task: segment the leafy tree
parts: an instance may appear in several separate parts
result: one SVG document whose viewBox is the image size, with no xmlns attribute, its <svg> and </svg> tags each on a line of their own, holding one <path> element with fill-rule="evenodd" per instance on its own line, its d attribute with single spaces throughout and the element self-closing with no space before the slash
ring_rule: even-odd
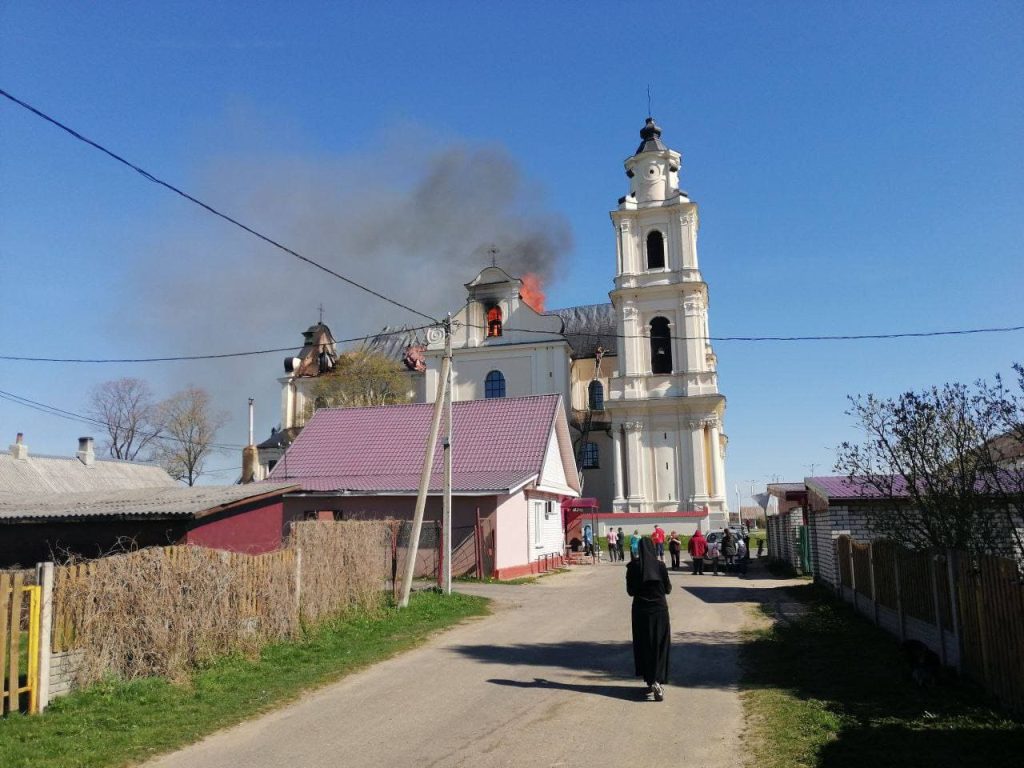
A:
<svg viewBox="0 0 1024 768">
<path fill-rule="evenodd" d="M 406 378 L 393 361 L 381 354 L 363 350 L 357 350 L 340 355 L 333 371 L 316 378 L 310 388 L 307 416 L 319 407 L 351 407 L 385 405 L 410 402 L 411 398 Z"/>
<path fill-rule="evenodd" d="M 952 548 L 976 553 L 993 552 L 1007 554 L 1019 546 L 1019 514 L 994 480 L 1002 470 L 990 448 L 1006 427 L 1007 392 L 997 378 L 997 386 L 978 381 L 972 386 L 954 383 L 884 399 L 872 395 L 851 397 L 847 414 L 855 418 L 866 439 L 862 443 L 844 442 L 837 449 L 836 471 L 846 475 L 851 484 L 869 495 L 878 497 L 883 510 L 869 518 L 873 532 L 914 548 Z"/>
<path fill-rule="evenodd" d="M 212 413 L 209 394 L 201 388 L 191 386 L 168 398 L 160 404 L 161 421 L 165 425 L 163 438 L 158 445 L 154 458 L 171 476 L 192 486 L 203 473 L 206 459 L 218 450 L 215 441 L 217 432 L 227 420 L 227 413 Z"/>
<path fill-rule="evenodd" d="M 107 433 L 101 444 L 111 457 L 118 459 L 135 460 L 144 449 L 155 444 L 163 430 L 160 411 L 147 382 L 136 378 L 126 377 L 105 382 L 94 387 L 89 396 L 88 415 L 93 419 L 102 423 Z"/>
</svg>

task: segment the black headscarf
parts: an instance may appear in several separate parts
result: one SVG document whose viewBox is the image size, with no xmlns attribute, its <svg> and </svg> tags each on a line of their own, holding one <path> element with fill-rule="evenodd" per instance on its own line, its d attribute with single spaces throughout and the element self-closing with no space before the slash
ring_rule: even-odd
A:
<svg viewBox="0 0 1024 768">
<path fill-rule="evenodd" d="M 643 582 L 652 581 L 661 581 L 662 577 L 660 568 L 661 564 L 657 557 L 653 543 L 649 537 L 642 537 L 640 541 L 639 554 Z"/>
</svg>

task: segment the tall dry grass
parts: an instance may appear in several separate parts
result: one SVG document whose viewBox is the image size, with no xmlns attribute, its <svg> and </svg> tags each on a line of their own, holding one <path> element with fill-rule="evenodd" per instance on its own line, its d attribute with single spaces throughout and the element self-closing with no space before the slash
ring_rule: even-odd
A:
<svg viewBox="0 0 1024 768">
<path fill-rule="evenodd" d="M 313 624 L 357 610 L 373 614 L 382 608 L 391 560 L 390 525 L 382 522 L 308 522 L 294 523 L 288 548 L 262 555 L 245 555 L 192 546 L 156 547 L 58 567 L 55 574 L 53 650 L 74 650 L 81 661 L 76 677 L 80 686 L 110 675 L 126 679 L 156 675 L 182 682 L 196 667 L 229 653 L 257 654 L 268 643 L 294 636 L 304 623 Z"/>
<path fill-rule="evenodd" d="M 255 653 L 268 643 L 291 636 L 298 629 L 293 551 L 254 556 L 242 556 L 191 546 L 161 548 L 148 548 L 91 562 L 84 567 L 65 566 L 58 569 L 54 592 L 56 642 L 82 652 L 77 676 L 80 686 L 110 675 L 125 678 L 159 675 L 181 682 L 199 665 L 233 652 Z"/>
<path fill-rule="evenodd" d="M 307 521 L 292 524 L 291 546 L 301 552 L 301 617 L 304 622 L 316 623 L 328 617 L 343 615 L 354 610 L 375 614 L 384 604 L 386 581 L 390 577 L 391 559 L 391 527 L 388 522 L 374 521 Z"/>
</svg>

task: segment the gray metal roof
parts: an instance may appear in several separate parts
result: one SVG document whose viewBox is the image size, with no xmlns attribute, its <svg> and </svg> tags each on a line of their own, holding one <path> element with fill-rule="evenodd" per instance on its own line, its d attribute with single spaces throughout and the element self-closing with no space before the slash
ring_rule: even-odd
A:
<svg viewBox="0 0 1024 768">
<path fill-rule="evenodd" d="M 0 497 L 26 494 L 113 490 L 146 487 L 176 487 L 176 481 L 163 469 L 154 465 L 115 460 L 96 459 L 91 465 L 86 465 L 76 457 L 60 457 L 29 454 L 26 459 L 17 459 L 5 452 L 0 454 Z"/>
<path fill-rule="evenodd" d="M 613 306 L 609 303 L 571 307 L 549 311 L 546 314 L 559 316 L 564 322 L 563 334 L 571 347 L 575 358 L 595 358 L 596 348 L 600 345 L 605 351 L 605 355 L 612 356 L 617 355 L 617 327 Z"/>
<path fill-rule="evenodd" d="M 261 483 L 229 486 L 200 486 L 188 487 L 179 485 L 88 492 L 32 494 L 15 497 L 0 496 L 0 522 L 27 519 L 59 519 L 89 517 L 200 517 L 249 500 L 299 488 L 295 483 Z"/>
<path fill-rule="evenodd" d="M 398 327 L 386 326 L 375 336 L 368 338 L 362 343 L 361 348 L 366 351 L 376 353 L 396 362 L 402 362 L 404 353 L 407 347 L 418 345 L 423 346 L 427 342 L 419 330 L 403 325 Z"/>
</svg>

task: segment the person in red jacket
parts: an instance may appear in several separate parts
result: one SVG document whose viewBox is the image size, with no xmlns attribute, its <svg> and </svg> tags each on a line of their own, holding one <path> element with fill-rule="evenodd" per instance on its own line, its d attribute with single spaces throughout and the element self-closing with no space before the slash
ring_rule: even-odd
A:
<svg viewBox="0 0 1024 768">
<path fill-rule="evenodd" d="M 654 529 L 651 535 L 651 540 L 655 547 L 656 555 L 658 560 L 664 562 L 664 552 L 665 532 L 659 525 L 655 524 Z"/>
<path fill-rule="evenodd" d="M 693 569 L 692 573 L 695 574 L 703 575 L 704 556 L 707 552 L 707 542 L 700 529 L 698 528 L 688 542 L 688 553 L 692 556 Z"/>
</svg>

